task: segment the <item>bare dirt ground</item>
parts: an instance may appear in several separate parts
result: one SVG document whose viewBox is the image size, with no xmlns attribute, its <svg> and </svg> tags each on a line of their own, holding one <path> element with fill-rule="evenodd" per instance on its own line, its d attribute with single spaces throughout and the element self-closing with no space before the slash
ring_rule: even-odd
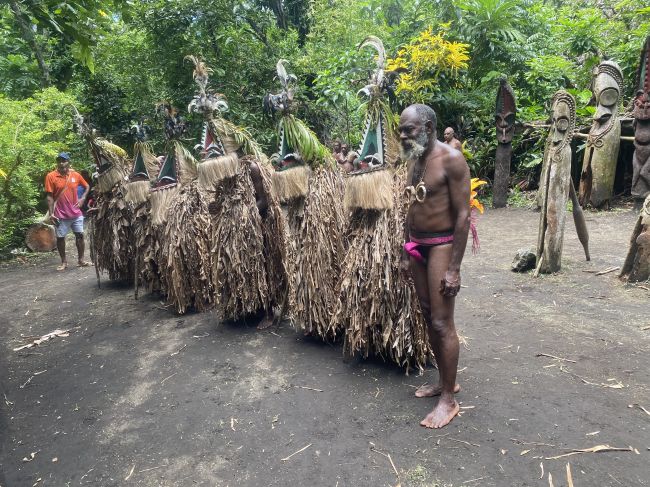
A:
<svg viewBox="0 0 650 487">
<path fill-rule="evenodd" d="M 538 214 L 520 208 L 487 212 L 480 220 L 481 254 L 466 256 L 463 266 L 464 287 L 457 302 L 457 325 L 467 344 L 461 349 L 460 372 L 462 416 L 442 431 L 426 430 L 418 425 L 434 401 L 413 397 L 414 387 L 438 377 L 434 369 L 419 377 L 378 361 L 342 361 L 341 349 L 298 336 L 289 326 L 258 333 L 253 324 L 221 325 L 212 313 L 174 316 L 153 295 L 134 302 L 132 289 L 106 281 L 98 291 L 93 270 L 72 268 L 64 274 L 55 272 L 56 255 L 5 265 L 0 271 L 0 486 L 333 486 L 548 486 L 551 472 L 556 487 L 567 485 L 565 467 L 570 462 L 575 486 L 650 486 L 650 415 L 634 404 L 650 409 L 650 379 L 648 373 L 650 290 L 620 284 L 614 272 L 598 276 L 593 272 L 622 265 L 636 216 L 628 210 L 588 214 L 593 261 L 586 263 L 573 228 L 567 225 L 563 272 L 535 279 L 508 270 L 517 248 L 535 245 Z M 11 349 L 56 328 L 75 329 L 68 338 L 57 338 L 37 348 L 15 352 Z M 575 448 L 588 448 L 602 444 L 634 450 L 587 453 L 552 459 Z"/>
</svg>

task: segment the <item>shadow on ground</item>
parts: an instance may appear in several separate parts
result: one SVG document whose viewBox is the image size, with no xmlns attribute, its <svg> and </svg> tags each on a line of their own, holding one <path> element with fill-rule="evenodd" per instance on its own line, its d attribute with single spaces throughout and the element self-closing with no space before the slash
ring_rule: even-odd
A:
<svg viewBox="0 0 650 487">
<path fill-rule="evenodd" d="M 636 215 L 629 212 L 588 213 L 593 261 L 586 263 L 572 228 L 567 226 L 563 272 L 535 279 L 508 271 L 517 248 L 534 245 L 538 215 L 525 210 L 490 210 L 479 223 L 483 248 L 478 256 L 467 255 L 462 269 L 465 286 L 457 303 L 457 324 L 466 344 L 461 353 L 460 374 L 462 416 L 441 432 L 422 429 L 417 423 L 432 408 L 432 400 L 413 397 L 414 387 L 437 378 L 434 369 L 421 378 L 377 361 L 341 360 L 341 349 L 298 336 L 287 326 L 259 333 L 251 324 L 219 325 L 213 313 L 174 316 L 153 295 L 134 302 L 131 289 L 105 281 L 102 290 L 96 288 L 94 269 L 71 269 L 64 274 L 55 272 L 56 257 L 8 265 L 0 270 L 0 299 L 4 320 L 0 366 L 0 481 L 1 487 L 87 485 L 110 486 L 294 486 L 547 486 L 550 471 L 557 486 L 565 484 L 565 465 L 570 462 L 575 486 L 649 486 L 650 416 L 633 403 L 650 409 L 647 368 L 649 291 L 620 284 L 614 273 L 597 276 L 591 272 L 622 264 Z M 57 338 L 37 348 L 15 352 L 11 349 L 57 328 L 74 329 L 68 338 Z M 548 458 L 601 444 L 637 450 L 580 454 L 552 460 Z M 399 478 L 387 457 L 370 448 L 391 455 Z"/>
</svg>

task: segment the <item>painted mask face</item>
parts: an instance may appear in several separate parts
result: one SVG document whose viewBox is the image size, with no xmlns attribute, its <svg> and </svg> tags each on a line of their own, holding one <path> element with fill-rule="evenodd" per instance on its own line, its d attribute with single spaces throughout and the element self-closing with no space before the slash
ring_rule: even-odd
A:
<svg viewBox="0 0 650 487">
<path fill-rule="evenodd" d="M 618 110 L 618 106 L 620 95 L 620 89 L 619 82 L 612 75 L 609 70 L 600 69 L 602 65 L 597 68 L 597 73 L 594 82 L 594 94 L 597 104 L 597 109 L 592 119 L 597 123 L 604 126 L 611 118 L 615 116 Z"/>
<path fill-rule="evenodd" d="M 552 141 L 553 145 L 558 145 L 566 138 L 570 125 L 570 109 L 566 102 L 559 100 L 554 106 L 552 116 L 552 128 L 553 132 L 552 137 Z"/>
<path fill-rule="evenodd" d="M 515 114 L 511 112 L 507 112 L 502 114 L 497 114 L 495 118 L 495 122 L 497 129 L 497 138 L 500 143 L 507 143 L 511 142 L 514 134 Z"/>
<path fill-rule="evenodd" d="M 501 79 L 499 88 L 497 94 L 495 116 L 495 123 L 497 131 L 497 141 L 502 144 L 507 144 L 511 142 L 514 135 L 516 106 L 515 98 L 512 89 L 505 79 Z"/>
</svg>

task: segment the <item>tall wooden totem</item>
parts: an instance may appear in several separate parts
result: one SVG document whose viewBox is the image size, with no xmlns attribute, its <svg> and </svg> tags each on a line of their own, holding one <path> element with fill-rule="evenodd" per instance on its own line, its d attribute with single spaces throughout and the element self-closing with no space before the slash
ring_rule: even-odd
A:
<svg viewBox="0 0 650 487">
<path fill-rule="evenodd" d="M 588 248 L 588 235 L 584 218 L 576 196 L 571 177 L 571 162 L 572 154 L 570 144 L 575 130 L 576 114 L 576 105 L 574 97 L 565 91 L 557 91 L 553 98 L 551 105 L 551 127 L 546 142 L 539 194 L 541 202 L 541 209 L 537 249 L 537 272 L 548 273 L 560 271 L 561 265 L 561 257 L 566 216 L 566 209 L 569 197 L 573 200 L 573 214 L 579 238 L 584 248 L 587 260 L 590 259 Z"/>
<path fill-rule="evenodd" d="M 579 193 L 580 204 L 584 207 L 590 204 L 597 209 L 608 206 L 612 196 L 619 149 L 621 128 L 618 118 L 620 97 L 623 86 L 623 78 L 621 70 L 614 61 L 602 61 L 593 73 L 592 89 L 597 105 L 592 124 L 587 140 L 583 163 Z"/>
<path fill-rule="evenodd" d="M 508 184 L 510 173 L 510 167 L 512 152 L 512 146 L 511 144 L 514 133 L 514 129 L 516 109 L 516 103 L 513 91 L 505 78 L 501 78 L 496 100 L 495 121 L 497 137 L 497 146 L 495 160 L 495 169 L 493 189 L 493 208 L 501 208 L 506 206 L 508 194 Z"/>
<path fill-rule="evenodd" d="M 637 78 L 637 89 L 633 103 L 634 131 L 635 129 L 634 142 L 635 150 L 633 158 L 633 175 L 631 193 L 636 201 L 636 206 L 640 207 L 643 201 L 650 193 L 650 36 L 647 36 L 641 55 Z"/>
</svg>

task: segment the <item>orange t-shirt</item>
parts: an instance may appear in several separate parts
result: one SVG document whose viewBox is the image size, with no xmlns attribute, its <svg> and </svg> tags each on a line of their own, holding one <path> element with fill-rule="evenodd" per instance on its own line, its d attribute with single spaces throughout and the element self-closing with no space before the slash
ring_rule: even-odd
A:
<svg viewBox="0 0 650 487">
<path fill-rule="evenodd" d="M 74 219 L 83 215 L 81 210 L 76 205 L 78 200 L 77 193 L 77 187 L 81 185 L 87 188 L 88 184 L 79 173 L 70 169 L 66 175 L 61 174 L 57 169 L 47 174 L 45 181 L 45 191 L 52 194 L 55 201 L 54 216 L 61 219 Z"/>
</svg>

